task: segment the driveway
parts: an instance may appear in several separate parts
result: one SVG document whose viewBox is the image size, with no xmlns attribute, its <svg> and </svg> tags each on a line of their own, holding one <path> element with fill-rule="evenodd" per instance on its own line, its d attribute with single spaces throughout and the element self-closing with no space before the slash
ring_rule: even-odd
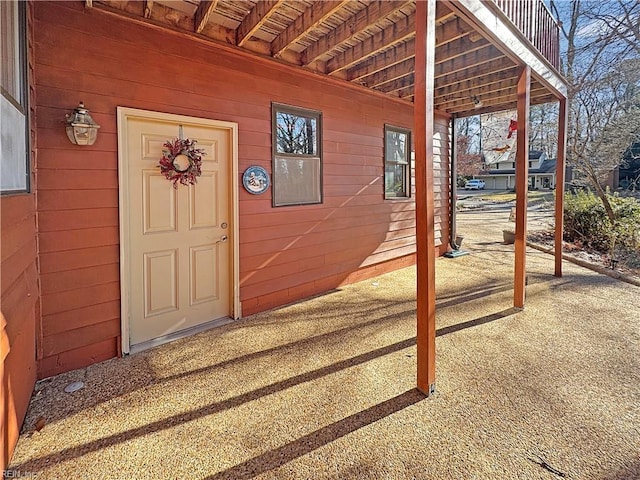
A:
<svg viewBox="0 0 640 480">
<path fill-rule="evenodd" d="M 249 317 L 231 324 L 122 359 L 116 359 L 39 382 L 10 469 L 37 474 L 38 479 L 486 479 L 640 479 L 640 313 L 636 307 L 640 289 L 568 263 L 563 278 L 553 278 L 553 257 L 537 251 L 528 252 L 527 304 L 524 312 L 512 309 L 513 248 L 474 226 L 493 223 L 478 213 L 461 220 L 470 256 L 437 260 L 437 392 L 427 399 L 415 389 L 415 268 L 409 268 L 343 288 L 301 303 Z M 68 395 L 63 387 L 76 379 L 84 382 L 84 388 Z"/>
</svg>

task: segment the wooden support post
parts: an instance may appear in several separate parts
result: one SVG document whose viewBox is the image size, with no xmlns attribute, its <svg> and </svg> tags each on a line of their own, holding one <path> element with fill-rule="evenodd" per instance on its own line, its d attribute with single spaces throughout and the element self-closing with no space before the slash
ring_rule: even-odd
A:
<svg viewBox="0 0 640 480">
<path fill-rule="evenodd" d="M 416 13 L 415 18 L 416 30 L 415 85 L 414 121 L 415 127 L 415 177 L 417 264 L 417 388 L 427 396 L 435 391 L 435 248 L 433 167 L 434 105 L 435 26 L 436 0 L 416 1 Z"/>
<path fill-rule="evenodd" d="M 529 66 L 524 66 L 519 71 L 517 87 L 517 108 L 516 173 L 516 218 L 515 241 L 515 264 L 514 287 L 514 308 L 524 308 L 525 300 L 526 268 L 527 207 L 528 183 L 528 170 L 529 152 L 528 131 L 530 99 L 530 83 L 531 71 Z"/>
<path fill-rule="evenodd" d="M 554 238 L 555 262 L 555 276 L 562 277 L 562 261 L 563 227 L 564 195 L 565 173 L 566 139 L 567 131 L 567 98 L 562 98 L 559 102 L 559 116 L 556 170 L 555 199 L 555 234 Z"/>
</svg>

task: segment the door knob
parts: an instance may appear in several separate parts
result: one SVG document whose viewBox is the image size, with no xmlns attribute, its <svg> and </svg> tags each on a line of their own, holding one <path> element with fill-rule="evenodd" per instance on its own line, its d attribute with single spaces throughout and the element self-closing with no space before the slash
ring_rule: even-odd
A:
<svg viewBox="0 0 640 480">
<path fill-rule="evenodd" d="M 228 240 L 228 236 L 226 235 L 222 235 L 218 241 L 215 243 L 223 243 L 227 241 Z"/>
</svg>

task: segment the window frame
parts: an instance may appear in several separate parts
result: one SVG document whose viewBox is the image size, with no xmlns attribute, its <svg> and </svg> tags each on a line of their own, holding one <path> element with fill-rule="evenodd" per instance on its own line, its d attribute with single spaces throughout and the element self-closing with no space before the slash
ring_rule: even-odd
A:
<svg viewBox="0 0 640 480">
<path fill-rule="evenodd" d="M 385 200 L 406 200 L 412 198 L 412 185 L 411 181 L 412 163 L 412 133 L 411 129 L 397 126 L 385 123 L 384 128 L 383 170 L 383 192 Z M 387 156 L 387 136 L 389 132 L 405 134 L 407 135 L 407 144 L 406 148 L 407 160 L 406 164 L 388 161 Z M 404 178 L 405 195 L 399 196 L 388 193 L 386 180 L 387 164 L 394 165 L 405 165 Z"/>
<path fill-rule="evenodd" d="M 24 136 L 25 146 L 24 171 L 25 179 L 24 188 L 5 190 L 0 186 L 0 196 L 4 196 L 27 193 L 31 193 L 30 162 L 30 127 L 29 104 L 28 71 L 27 26 L 27 2 L 16 0 L 14 2 L 16 9 L 18 24 L 18 39 L 17 37 L 19 60 L 18 65 L 20 77 L 18 84 L 18 88 L 20 88 L 20 101 L 16 100 L 10 92 L 6 91 L 0 83 L 0 95 L 24 117 Z"/>
<path fill-rule="evenodd" d="M 274 102 L 271 103 L 272 110 L 272 207 L 278 207 L 312 205 L 323 204 L 323 137 L 322 132 L 323 124 L 321 111 L 315 110 Z M 318 162 L 318 198 L 310 201 L 296 202 L 286 202 L 278 199 L 276 193 L 279 180 L 278 179 L 276 163 L 279 158 L 293 160 L 306 160 Z M 286 153 L 278 152 L 277 148 L 278 144 L 277 129 L 277 117 L 278 113 L 283 113 L 316 119 L 316 154 L 306 154 Z"/>
</svg>

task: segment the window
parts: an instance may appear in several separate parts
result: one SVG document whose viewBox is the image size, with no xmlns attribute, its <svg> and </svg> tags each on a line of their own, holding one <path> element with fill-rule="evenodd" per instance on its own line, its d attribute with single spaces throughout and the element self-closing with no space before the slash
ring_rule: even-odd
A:
<svg viewBox="0 0 640 480">
<path fill-rule="evenodd" d="M 385 148 L 384 155 L 385 163 L 384 186 L 386 199 L 397 198 L 406 198 L 410 197 L 410 178 L 411 156 L 411 131 L 406 129 L 385 125 Z"/>
<path fill-rule="evenodd" d="M 0 1 L 0 47 L 2 59 L 2 68 L 0 72 L 0 114 L 2 118 L 0 129 L 1 138 L 0 155 L 0 193 L 11 193 L 28 191 L 27 119 L 26 78 L 26 44 L 25 40 L 26 30 L 26 2 L 10 1 Z"/>
<path fill-rule="evenodd" d="M 322 203 L 322 117 L 320 112 L 274 103 L 272 107 L 273 159 L 273 206 L 312 204 Z"/>
</svg>

